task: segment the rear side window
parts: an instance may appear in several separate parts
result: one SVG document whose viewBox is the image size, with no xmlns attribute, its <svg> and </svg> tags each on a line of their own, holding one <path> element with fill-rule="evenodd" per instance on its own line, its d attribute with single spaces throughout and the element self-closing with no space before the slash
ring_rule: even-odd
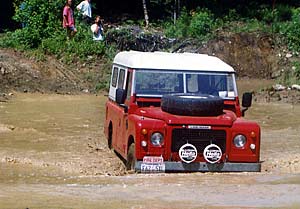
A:
<svg viewBox="0 0 300 209">
<path fill-rule="evenodd" d="M 125 70 L 123 69 L 121 69 L 119 73 L 118 85 L 118 89 L 119 88 L 123 89 L 125 76 Z"/>
<path fill-rule="evenodd" d="M 127 83 L 127 88 L 126 86 L 127 90 L 126 88 L 127 92 L 127 99 L 130 99 L 131 93 L 132 79 L 132 72 L 129 72 L 128 70 Z"/>
<path fill-rule="evenodd" d="M 113 87 L 116 87 L 118 75 L 118 68 L 116 67 L 113 68 L 112 81 L 111 82 Z"/>
</svg>

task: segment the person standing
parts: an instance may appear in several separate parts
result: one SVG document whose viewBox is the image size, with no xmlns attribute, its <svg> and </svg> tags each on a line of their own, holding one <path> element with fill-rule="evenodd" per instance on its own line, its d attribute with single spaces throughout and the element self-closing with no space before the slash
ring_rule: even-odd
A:
<svg viewBox="0 0 300 209">
<path fill-rule="evenodd" d="M 97 41 L 101 41 L 104 40 L 103 28 L 101 20 L 101 18 L 98 14 L 95 19 L 95 21 L 93 25 L 92 24 L 91 29 L 93 33 L 93 40 Z"/>
<path fill-rule="evenodd" d="M 82 16 L 82 21 L 87 24 L 91 23 L 92 21 L 92 12 L 90 0 L 84 0 L 76 7 L 79 12 L 81 12 Z"/>
<path fill-rule="evenodd" d="M 63 10 L 63 28 L 66 28 L 67 32 L 67 36 L 70 38 L 74 36 L 76 34 L 77 30 L 75 26 L 74 13 L 72 7 L 72 0 L 67 0 L 66 4 Z"/>
</svg>

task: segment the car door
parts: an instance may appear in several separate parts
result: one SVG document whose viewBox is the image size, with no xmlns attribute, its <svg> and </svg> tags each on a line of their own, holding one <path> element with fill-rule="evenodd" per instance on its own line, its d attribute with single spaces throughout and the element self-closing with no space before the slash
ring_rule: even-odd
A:
<svg viewBox="0 0 300 209">
<path fill-rule="evenodd" d="M 118 151 L 119 149 L 120 154 L 124 154 L 124 143 L 125 145 L 127 140 L 126 133 L 126 123 L 128 114 L 124 107 L 121 106 L 121 104 L 119 104 L 120 106 L 118 114 L 117 125 L 116 123 L 117 128 L 116 131 L 117 139 L 116 144 Z M 127 70 L 123 68 L 120 68 L 118 78 L 117 88 L 120 89 L 124 89 L 124 91 L 126 87 L 127 75 Z"/>
</svg>

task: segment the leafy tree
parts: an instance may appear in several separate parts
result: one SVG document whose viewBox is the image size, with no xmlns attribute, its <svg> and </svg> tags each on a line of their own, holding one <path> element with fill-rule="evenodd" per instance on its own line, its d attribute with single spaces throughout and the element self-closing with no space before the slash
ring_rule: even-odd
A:
<svg viewBox="0 0 300 209">
<path fill-rule="evenodd" d="M 180 16 L 176 22 L 176 24 L 168 23 L 166 26 L 166 35 L 170 37 L 185 38 L 191 37 L 202 41 L 205 40 L 211 35 L 212 31 L 215 26 L 215 19 L 212 13 L 208 10 L 203 9 L 195 11 L 188 13 L 187 9 L 183 9 Z"/>
<path fill-rule="evenodd" d="M 188 37 L 189 33 L 189 28 L 191 20 L 191 18 L 187 11 L 187 10 L 184 9 L 181 13 L 181 15 L 176 22 L 176 24 L 173 24 L 173 21 L 166 24 L 166 27 L 165 32 L 168 37 L 172 37 L 172 38 L 176 37 L 181 38 Z"/>
<path fill-rule="evenodd" d="M 299 38 L 300 30 L 300 8 L 299 8 L 292 10 L 292 20 L 290 21 L 279 25 L 279 32 L 286 38 L 289 48 L 294 51 L 300 51 L 300 36 Z"/>
<path fill-rule="evenodd" d="M 214 24 L 214 18 L 212 14 L 209 10 L 200 10 L 193 14 L 190 24 L 189 31 L 191 37 L 203 39 L 209 35 L 210 34 Z"/>
<path fill-rule="evenodd" d="M 25 0 L 21 2 L 18 0 L 15 3 L 15 13 L 14 20 L 22 24 L 23 28 L 16 31 L 16 37 L 20 42 L 22 44 L 29 48 L 34 48 L 38 46 L 44 38 L 48 38 L 52 36 L 55 32 L 61 28 L 61 15 L 64 4 L 61 0 Z"/>
</svg>

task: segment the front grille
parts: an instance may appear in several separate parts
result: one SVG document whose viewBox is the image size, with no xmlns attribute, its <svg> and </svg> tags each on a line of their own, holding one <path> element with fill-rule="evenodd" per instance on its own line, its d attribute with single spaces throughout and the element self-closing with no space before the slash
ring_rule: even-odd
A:
<svg viewBox="0 0 300 209">
<path fill-rule="evenodd" d="M 171 148 L 172 152 L 178 152 L 181 146 L 187 143 L 189 143 L 193 145 L 197 148 L 198 153 L 203 153 L 205 147 L 209 145 L 210 144 L 214 144 L 218 145 L 221 149 L 223 154 L 225 152 L 226 148 L 226 131 L 222 130 L 214 130 L 192 129 L 173 129 L 172 134 L 172 144 Z"/>
</svg>

